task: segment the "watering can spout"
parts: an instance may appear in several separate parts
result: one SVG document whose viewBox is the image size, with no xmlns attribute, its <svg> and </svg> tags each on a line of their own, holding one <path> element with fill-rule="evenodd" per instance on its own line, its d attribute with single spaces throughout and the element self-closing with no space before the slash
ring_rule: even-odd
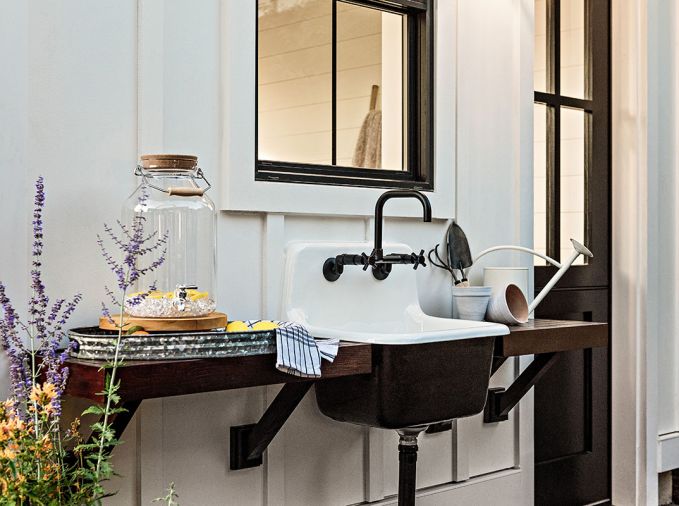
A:
<svg viewBox="0 0 679 506">
<path fill-rule="evenodd" d="M 502 250 L 514 250 L 528 253 L 541 258 L 558 268 L 558 270 L 532 302 L 528 309 L 528 315 L 532 314 L 535 309 L 581 254 L 589 258 L 593 258 L 593 254 L 586 246 L 571 238 L 571 242 L 573 246 L 574 250 L 566 261 L 561 263 L 547 256 L 532 249 L 520 246 L 509 246 L 511 245 L 496 246 L 483 251 L 474 259 L 473 263 L 475 263 L 482 257 L 491 252 Z"/>
<path fill-rule="evenodd" d="M 594 257 L 593 253 L 585 246 L 577 241 L 571 238 L 571 242 L 574 248 L 577 252 L 586 256 L 590 258 Z"/>
<path fill-rule="evenodd" d="M 574 239 L 570 239 L 574 249 L 568 259 L 559 265 L 556 261 L 550 262 L 559 267 L 558 271 L 556 273 L 549 281 L 529 306 L 529 314 L 532 314 L 535 309 L 551 290 L 581 254 L 592 259 L 594 255 L 588 248 Z"/>
</svg>

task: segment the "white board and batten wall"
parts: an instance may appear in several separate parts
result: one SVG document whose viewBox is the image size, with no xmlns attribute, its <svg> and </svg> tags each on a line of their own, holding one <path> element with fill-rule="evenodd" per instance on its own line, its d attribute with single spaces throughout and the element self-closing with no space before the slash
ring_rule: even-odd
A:
<svg viewBox="0 0 679 506">
<path fill-rule="evenodd" d="M 612 4 L 612 74 L 613 170 L 612 207 L 613 216 L 612 245 L 612 334 L 613 338 L 612 355 L 612 487 L 614 504 L 650 504 L 658 500 L 658 473 L 679 468 L 679 378 L 678 374 L 679 340 L 677 273 L 679 269 L 678 246 L 679 215 L 677 208 L 679 189 L 677 147 L 679 143 L 679 118 L 677 106 L 679 95 L 679 10 L 675 2 L 660 0 L 615 0 Z"/>
<path fill-rule="evenodd" d="M 255 3 L 238 0 L 147 0 L 101 1 L 96 8 L 84 0 L 66 0 L 38 7 L 28 2 L 3 2 L 0 20 L 0 63 L 5 71 L 0 96 L 0 167 L 4 183 L 0 188 L 1 238 L 12 246 L 0 248 L 1 276 L 17 299 L 26 299 L 32 181 L 41 173 L 47 178 L 46 280 L 53 294 L 83 291 L 85 299 L 72 323 L 89 324 L 96 318 L 108 273 L 96 250 L 95 236 L 104 221 L 113 221 L 135 183 L 132 170 L 139 154 L 146 152 L 195 152 L 215 186 L 213 196 L 219 205 L 219 306 L 235 318 L 278 317 L 282 261 L 288 240 L 363 240 L 372 238 L 372 208 L 380 190 L 254 182 L 255 107 Z M 456 217 L 466 230 L 474 251 L 499 243 L 532 244 L 532 80 L 533 0 L 438 1 L 437 6 L 435 191 L 431 195 L 435 218 L 429 225 L 416 218 L 418 207 L 405 202 L 389 203 L 385 239 L 405 242 L 418 249 L 439 243 L 450 218 Z M 228 470 L 228 426 L 256 421 L 278 388 L 253 388 L 144 402 L 125 434 L 116 455 L 117 470 L 125 477 L 112 484 L 121 491 L 108 504 L 148 504 L 174 480 L 183 504 L 341 505 L 375 501 L 391 504 L 398 485 L 395 434 L 338 423 L 322 417 L 309 395 L 270 446 L 263 467 L 233 472 Z M 463 504 L 531 504 L 533 491 L 532 400 L 530 394 L 503 424 L 483 425 L 479 416 L 459 421 L 453 431 L 422 437 L 418 479 L 422 505 Z M 417 272 L 422 307 L 432 315 L 451 316 L 450 281 L 443 273 L 426 268 Z M 507 363 L 495 383 L 507 384 L 518 371 L 519 363 Z M 513 265 L 524 260 L 510 256 L 493 260 Z"/>
</svg>

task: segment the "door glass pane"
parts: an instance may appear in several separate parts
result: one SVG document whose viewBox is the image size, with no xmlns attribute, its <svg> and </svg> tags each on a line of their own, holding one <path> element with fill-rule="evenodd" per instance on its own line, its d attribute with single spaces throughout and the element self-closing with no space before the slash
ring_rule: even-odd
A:
<svg viewBox="0 0 679 506">
<path fill-rule="evenodd" d="M 577 98 L 585 98 L 585 0 L 562 0 L 560 4 L 561 40 L 560 55 L 561 65 L 561 94 Z"/>
<path fill-rule="evenodd" d="M 403 104 L 404 72 L 404 19 L 401 15 L 338 1 L 337 6 L 337 165 L 341 166 L 403 170 L 404 109 Z"/>
<path fill-rule="evenodd" d="M 332 2 L 328 0 L 288 0 L 284 2 L 273 0 L 258 0 L 258 159 L 319 164 L 331 164 L 332 160 Z"/>
<path fill-rule="evenodd" d="M 547 79 L 547 0 L 535 0 L 534 15 L 535 24 L 534 31 L 535 40 L 534 41 L 534 90 L 541 92 L 548 92 Z"/>
<path fill-rule="evenodd" d="M 539 252 L 545 254 L 547 253 L 547 237 L 546 233 L 547 215 L 546 199 L 547 193 L 547 138 L 546 134 L 547 116 L 547 107 L 543 104 L 534 104 L 534 249 Z M 535 261 L 535 265 L 544 265 L 547 263 L 538 257 L 534 257 Z"/>
<path fill-rule="evenodd" d="M 585 236 L 586 223 L 585 200 L 585 112 L 581 110 L 561 108 L 560 179 L 560 257 L 563 261 L 572 253 L 573 249 L 570 240 L 572 238 L 586 245 Z M 584 264 L 583 256 L 579 256 L 574 264 Z"/>
</svg>

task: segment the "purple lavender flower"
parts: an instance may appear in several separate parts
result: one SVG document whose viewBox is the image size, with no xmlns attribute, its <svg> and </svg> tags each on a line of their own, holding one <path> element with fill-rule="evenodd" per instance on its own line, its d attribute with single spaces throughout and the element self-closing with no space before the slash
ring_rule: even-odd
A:
<svg viewBox="0 0 679 506">
<path fill-rule="evenodd" d="M 31 317 L 28 324 L 35 327 L 36 334 L 35 338 L 44 338 L 46 329 L 45 322 L 45 313 L 49 300 L 45 292 L 45 287 L 42 281 L 41 272 L 42 265 L 41 260 L 43 249 L 43 224 L 42 215 L 45 203 L 44 184 L 42 175 L 36 182 L 35 205 L 33 215 L 33 235 L 32 258 L 31 281 L 32 295 L 29 301 L 29 313 Z"/>
<path fill-rule="evenodd" d="M 143 301 L 151 291 L 155 291 L 155 284 L 151 285 L 148 291 L 127 297 L 128 292 L 140 278 L 156 270 L 164 263 L 167 251 L 168 232 L 159 237 L 157 230 L 145 235 L 144 228 L 146 219 L 142 212 L 137 212 L 129 225 L 123 224 L 118 219 L 117 223 L 121 234 L 117 234 L 111 226 L 104 224 L 104 230 L 112 242 L 120 251 L 122 255 L 122 261 L 117 261 L 107 248 L 102 237 L 98 234 L 97 241 L 103 257 L 110 269 L 115 275 L 118 287 L 124 300 L 118 300 L 116 296 L 108 287 L 104 287 L 109 299 L 114 306 L 120 307 L 137 305 Z M 141 261 L 143 257 L 155 252 L 156 257 L 145 266 L 141 266 Z M 106 304 L 102 304 L 104 317 L 111 318 L 111 313 Z M 147 194 L 141 194 L 138 207 L 143 208 L 147 198 Z"/>
<path fill-rule="evenodd" d="M 119 356 L 123 336 L 124 318 L 122 313 L 126 305 L 140 303 L 155 287 L 151 286 L 150 290 L 143 294 L 137 294 L 127 297 L 127 292 L 141 277 L 155 270 L 164 262 L 167 249 L 166 244 L 168 235 L 166 232 L 160 239 L 155 231 L 145 237 L 144 230 L 145 218 L 141 211 L 134 215 L 131 225 L 125 225 L 118 221 L 122 234 L 118 236 L 112 228 L 105 224 L 103 229 L 122 254 L 122 262 L 116 261 L 108 251 L 101 236 L 96 237 L 103 256 L 111 271 L 115 274 L 120 292 L 120 300 L 117 300 L 115 295 L 109 288 L 105 287 L 108 296 L 114 304 L 121 308 L 121 314 L 116 325 L 118 329 L 114 357 L 110 364 L 110 373 L 107 377 L 106 387 L 103 393 L 106 399 L 103 419 L 98 428 L 94 432 L 98 441 L 99 448 L 95 470 L 95 478 L 99 479 L 105 452 L 113 446 L 107 433 L 109 429 L 109 416 L 113 414 L 112 406 L 118 403 L 115 393 L 118 387 L 116 380 L 116 372 L 120 363 Z M 145 267 L 139 265 L 146 254 L 160 250 L 160 254 Z M 148 195 L 144 193 L 140 196 L 138 208 L 143 209 Z M 103 312 L 109 321 L 113 321 L 106 304 L 102 304 Z"/>
<path fill-rule="evenodd" d="M 68 302 L 64 299 L 57 299 L 48 312 L 49 300 L 42 278 L 42 256 L 44 244 L 44 232 L 43 213 L 45 205 L 44 179 L 39 177 L 35 185 L 36 189 L 32 224 L 33 236 L 31 271 L 31 296 L 29 300 L 28 318 L 25 323 L 20 319 L 7 295 L 5 285 L 0 281 L 0 307 L 2 311 L 0 322 L 0 345 L 10 360 L 10 379 L 14 395 L 24 409 L 19 409 L 20 416 L 26 417 L 25 404 L 34 383 L 41 381 L 41 375 L 45 374 L 45 380 L 54 384 L 57 390 L 57 398 L 53 402 L 57 410 L 55 417 L 59 415 L 61 398 L 68 376 L 68 369 L 64 365 L 69 352 L 60 350 L 64 327 L 83 297 L 78 293 Z M 21 335 L 26 334 L 30 347 L 25 345 Z"/>
</svg>

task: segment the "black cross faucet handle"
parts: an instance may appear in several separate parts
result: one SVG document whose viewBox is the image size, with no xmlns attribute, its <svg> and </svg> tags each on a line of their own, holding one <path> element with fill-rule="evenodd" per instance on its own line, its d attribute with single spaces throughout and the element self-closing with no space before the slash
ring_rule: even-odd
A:
<svg viewBox="0 0 679 506">
<path fill-rule="evenodd" d="M 368 269 L 371 264 L 374 264 L 374 259 L 372 256 L 370 257 L 364 252 L 361 253 L 361 258 L 363 265 L 362 269 L 365 271 Z"/>
<path fill-rule="evenodd" d="M 412 261 L 414 265 L 413 269 L 416 270 L 420 265 L 425 266 L 426 266 L 425 256 L 424 254 L 424 250 L 421 250 L 419 254 L 420 255 L 413 253 L 411 255 Z"/>
</svg>

